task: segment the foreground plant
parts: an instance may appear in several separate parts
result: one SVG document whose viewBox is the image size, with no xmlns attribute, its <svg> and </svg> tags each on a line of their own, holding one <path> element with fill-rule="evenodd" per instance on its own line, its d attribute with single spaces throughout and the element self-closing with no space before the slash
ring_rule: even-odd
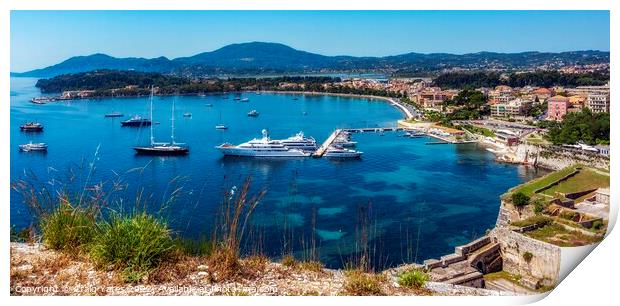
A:
<svg viewBox="0 0 620 306">
<path fill-rule="evenodd" d="M 398 284 L 403 287 L 408 288 L 420 289 L 424 286 L 429 279 L 429 275 L 423 271 L 418 269 L 412 269 L 401 273 L 398 277 Z"/>
<path fill-rule="evenodd" d="M 345 273 L 344 295 L 364 296 L 368 296 L 385 295 L 381 283 L 385 281 L 385 276 L 376 274 L 368 273 L 364 272 L 360 270 L 352 270 Z"/>
<path fill-rule="evenodd" d="M 95 235 L 96 212 L 91 209 L 79 207 L 73 207 L 70 203 L 63 201 L 54 211 L 41 217 L 40 224 L 42 235 L 42 242 L 50 249 L 80 253 L 87 244 L 91 243 Z"/>
<path fill-rule="evenodd" d="M 125 280 L 132 282 L 139 281 L 170 255 L 175 246 L 170 231 L 164 222 L 144 212 L 140 212 L 132 215 L 126 216 L 115 214 L 106 221 L 100 222 L 97 227 L 97 233 L 90 249 L 90 255 L 99 266 L 108 266 L 114 269 L 122 269 Z"/>
</svg>

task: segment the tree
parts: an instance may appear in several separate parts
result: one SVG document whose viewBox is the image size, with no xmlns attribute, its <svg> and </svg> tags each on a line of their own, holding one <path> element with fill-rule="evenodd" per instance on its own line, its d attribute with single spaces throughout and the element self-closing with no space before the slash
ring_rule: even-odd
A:
<svg viewBox="0 0 620 306">
<path fill-rule="evenodd" d="M 511 198 L 513 205 L 515 205 L 517 207 L 522 207 L 528 205 L 530 200 L 530 197 L 521 192 L 517 192 L 517 193 L 512 194 Z"/>
</svg>

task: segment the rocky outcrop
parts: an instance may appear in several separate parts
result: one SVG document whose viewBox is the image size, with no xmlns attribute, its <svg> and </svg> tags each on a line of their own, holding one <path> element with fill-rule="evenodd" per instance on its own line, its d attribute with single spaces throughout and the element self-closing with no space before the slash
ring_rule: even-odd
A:
<svg viewBox="0 0 620 306">
<path fill-rule="evenodd" d="M 520 144 L 510 149 L 509 153 L 505 154 L 502 159 L 509 162 L 533 165 L 552 170 L 559 170 L 577 163 L 592 167 L 609 170 L 610 164 L 610 159 L 605 156 L 590 152 L 555 146 L 547 146 L 527 144 Z"/>
</svg>

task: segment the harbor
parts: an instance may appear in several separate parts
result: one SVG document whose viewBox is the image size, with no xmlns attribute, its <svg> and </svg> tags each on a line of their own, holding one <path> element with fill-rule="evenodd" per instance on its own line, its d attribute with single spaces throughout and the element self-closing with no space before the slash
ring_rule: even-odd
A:
<svg viewBox="0 0 620 306">
<path fill-rule="evenodd" d="M 326 95 L 299 96 L 297 101 L 291 95 L 263 94 L 243 93 L 249 102 L 234 101 L 234 95 L 179 96 L 175 104 L 174 137 L 191 147 L 190 153 L 176 156 L 155 156 L 135 153 L 134 146 L 150 147 L 150 98 L 105 98 L 100 103 L 80 102 L 75 103 L 61 102 L 39 105 L 30 103 L 31 96 L 15 96 L 11 98 L 15 106 L 31 111 L 12 113 L 11 137 L 16 154 L 18 144 L 33 144 L 23 148 L 30 151 L 12 155 L 11 176 L 17 179 L 30 170 L 45 180 L 61 179 L 67 169 L 80 160 L 94 161 L 95 168 L 107 171 L 96 171 L 97 181 L 111 181 L 120 175 L 123 180 L 131 183 L 125 194 L 133 195 L 147 184 L 154 198 L 160 198 L 178 178 L 189 178 L 177 185 L 188 192 L 175 206 L 171 228 L 196 237 L 212 224 L 208 217 L 221 199 L 221 190 L 238 184 L 237 179 L 252 175 L 254 186 L 269 188 L 262 205 L 257 208 L 255 225 L 265 228 L 267 234 L 282 235 L 284 223 L 294 227 L 297 235 L 316 236 L 321 242 L 321 256 L 327 266 L 337 268 L 342 264 L 337 249 L 348 246 L 349 237 L 355 233 L 355 222 L 342 222 L 343 216 L 356 214 L 359 204 L 371 201 L 377 214 L 388 214 L 394 221 L 399 222 L 412 215 L 407 210 L 424 211 L 424 207 L 409 200 L 416 197 L 446 214 L 425 217 L 425 226 L 447 222 L 468 224 L 468 228 L 482 231 L 495 222 L 494 218 L 481 219 L 472 224 L 466 200 L 454 199 L 450 193 L 439 192 L 429 196 L 427 189 L 442 190 L 446 183 L 436 179 L 437 171 L 427 170 L 441 164 L 441 172 L 463 181 L 471 181 L 482 172 L 489 177 L 500 175 L 507 178 L 500 182 L 482 181 L 495 190 L 504 190 L 521 182 L 525 177 L 519 175 L 519 166 L 507 166 L 493 163 L 493 154 L 473 146 L 461 146 L 455 151 L 451 146 L 424 145 L 430 140 L 442 141 L 428 134 L 428 130 L 394 125 L 396 121 L 404 117 L 401 111 L 389 103 L 354 97 L 337 97 Z M 316 150 L 323 150 L 321 159 L 310 156 L 261 158 L 225 155 L 214 147 L 227 142 L 238 146 L 254 138 L 261 139 L 261 129 L 268 129 L 270 138 L 282 142 L 304 131 L 304 138 L 316 137 Z M 170 142 L 172 129 L 171 111 L 173 96 L 154 96 L 153 101 L 153 137 L 156 142 Z M 420 237 L 421 243 L 435 239 L 448 241 L 462 235 L 463 227 L 455 226 L 441 232 L 440 237 L 423 232 Z M 340 141 L 344 148 L 364 153 L 359 157 L 328 157 L 327 148 Z M 440 257 L 452 248 L 448 242 L 441 242 L 435 247 L 422 250 L 418 258 Z M 396 263 L 411 260 L 400 255 L 400 243 L 390 243 L 384 246 Z M 477 197 L 481 206 L 490 207 L 497 205 L 497 194 L 489 193 Z M 42 132 L 21 132 L 20 125 L 33 121 L 45 125 Z M 12 210 L 11 217 L 18 227 L 27 227 L 30 221 Z M 399 232 L 399 227 L 385 223 L 379 230 L 389 234 Z M 279 253 L 279 244 L 266 241 L 266 252 Z M 122 127 L 121 122 L 138 115 L 135 127 Z M 313 231 L 310 225 L 314 206 L 319 231 Z M 406 230 L 416 233 L 418 221 L 414 219 Z M 11 193 L 11 201 L 19 204 L 19 195 Z M 222 130 L 213 128 L 221 122 L 228 128 Z M 254 109 L 261 114 L 256 117 L 247 116 Z M 117 117 L 105 117 L 106 114 L 124 114 Z M 420 182 L 424 182 L 424 188 L 415 188 Z M 192 117 L 182 117 L 186 113 L 191 113 Z M 339 134 L 330 137 L 338 128 Z"/>
</svg>

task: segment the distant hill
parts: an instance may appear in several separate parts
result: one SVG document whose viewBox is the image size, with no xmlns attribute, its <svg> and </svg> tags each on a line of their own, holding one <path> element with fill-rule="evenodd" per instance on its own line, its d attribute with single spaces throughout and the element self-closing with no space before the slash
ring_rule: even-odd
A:
<svg viewBox="0 0 620 306">
<path fill-rule="evenodd" d="M 501 53 L 483 52 L 459 55 L 440 53 L 429 54 L 413 53 L 392 56 L 378 57 L 328 56 L 302 51 L 277 43 L 253 42 L 228 45 L 217 50 L 171 60 L 165 57 L 149 59 L 141 58 L 117 58 L 102 54 L 73 57 L 56 65 L 21 73 L 10 73 L 13 76 L 41 77 L 46 78 L 63 74 L 105 69 L 167 73 L 188 76 L 200 76 L 234 74 L 289 73 L 348 72 L 358 72 L 381 71 L 391 73 L 410 73 L 431 72 L 449 68 L 487 69 L 494 68 L 503 69 L 536 67 L 542 65 L 558 66 L 576 64 L 609 63 L 609 52 L 597 51 L 579 51 L 556 53 L 526 52 L 520 53 Z"/>
</svg>

